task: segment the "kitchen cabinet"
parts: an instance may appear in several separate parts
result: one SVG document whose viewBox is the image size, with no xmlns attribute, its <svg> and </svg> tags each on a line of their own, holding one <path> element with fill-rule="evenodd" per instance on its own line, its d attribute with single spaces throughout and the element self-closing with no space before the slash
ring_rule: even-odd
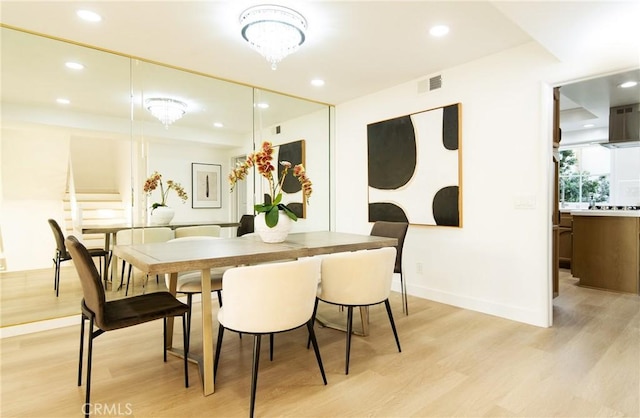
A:
<svg viewBox="0 0 640 418">
<path fill-rule="evenodd" d="M 627 216 L 623 213 L 613 213 L 607 216 L 606 211 L 584 211 L 584 213 L 573 212 L 573 243 L 571 265 L 573 276 L 579 278 L 579 284 L 583 286 L 638 294 L 640 278 L 640 212 L 632 212 Z"/>
<path fill-rule="evenodd" d="M 561 213 L 560 217 L 559 232 L 559 266 L 562 268 L 571 268 L 572 248 L 572 217 L 571 213 Z"/>
</svg>

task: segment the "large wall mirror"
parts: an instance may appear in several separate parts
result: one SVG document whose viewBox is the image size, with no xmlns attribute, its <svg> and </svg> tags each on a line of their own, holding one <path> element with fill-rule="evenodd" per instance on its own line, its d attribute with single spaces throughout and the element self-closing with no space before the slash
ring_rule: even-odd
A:
<svg viewBox="0 0 640 418">
<path fill-rule="evenodd" d="M 144 181 L 156 170 L 166 179 L 181 183 L 190 198 L 184 203 L 174 194 L 169 194 L 167 203 L 174 208 L 176 222 L 236 222 L 242 214 L 253 213 L 253 203 L 262 198 L 262 180 L 253 176 L 230 193 L 227 176 L 233 165 L 266 140 L 279 147 L 303 140 L 305 165 L 313 184 L 313 194 L 304 216 L 295 224 L 294 231 L 330 230 L 330 141 L 333 109 L 329 106 L 140 59 L 40 36 L 12 28 L 1 27 L 2 65 L 0 160 L 0 297 L 0 325 L 4 327 L 79 314 L 81 287 L 71 263 L 62 263 L 59 296 L 53 291 L 55 241 L 47 219 L 56 219 L 66 234 L 79 235 L 82 225 L 127 222 L 138 225 L 148 223 L 151 205 L 160 198 L 156 195 L 147 196 L 143 191 Z M 217 176 L 215 186 L 218 199 L 213 203 L 193 202 L 193 164 L 212 168 Z M 171 123 L 164 123 L 147 108 L 154 99 L 168 99 L 184 104 L 184 115 Z M 83 238 L 87 247 L 104 245 L 104 236 L 85 234 Z M 125 297 L 117 288 L 118 277 L 108 288 L 108 298 Z M 234 236 L 235 229 L 223 229 L 222 236 Z M 67 63 L 83 64 L 83 69 L 68 68 Z"/>
</svg>

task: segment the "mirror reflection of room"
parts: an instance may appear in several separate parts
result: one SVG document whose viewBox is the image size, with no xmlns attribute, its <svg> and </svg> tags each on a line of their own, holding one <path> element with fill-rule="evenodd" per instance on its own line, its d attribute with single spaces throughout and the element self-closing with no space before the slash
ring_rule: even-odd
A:
<svg viewBox="0 0 640 418">
<path fill-rule="evenodd" d="M 0 247 L 1 327 L 78 315 L 82 291 L 74 267 L 70 261 L 60 263 L 60 283 L 57 297 L 54 289 L 56 242 L 47 221 L 54 218 L 65 235 L 80 236 L 87 248 L 113 247 L 116 234 L 82 232 L 93 226 L 97 228 L 113 225 L 148 227 L 152 224 L 152 205 L 162 199 L 159 189 L 147 194 L 144 190 L 145 181 L 156 172 L 162 175 L 163 187 L 170 181 L 180 185 L 187 197 L 184 201 L 174 190 L 166 194 L 166 204 L 174 210 L 173 223 L 219 223 L 223 225 L 236 225 L 243 214 L 253 214 L 253 204 L 260 195 L 259 184 L 251 178 L 231 194 L 227 176 L 234 165 L 266 139 L 278 145 L 304 139 L 308 155 L 306 165 L 314 180 L 314 193 L 306 218 L 294 224 L 297 231 L 329 229 L 329 140 L 330 112 L 328 106 L 126 56 L 68 43 L 12 29 L 2 28 L 2 201 L 2 215 L 16 221 L 2 224 Z M 216 197 L 213 202 L 196 201 L 194 194 L 194 166 L 213 167 Z M 127 274 L 120 261 L 111 259 L 106 287 L 108 299 L 124 297 Z M 164 289 L 164 278 L 145 277 L 134 269 L 128 295 Z M 151 106 L 164 101 L 177 105 L 177 115 L 165 119 Z M 219 236 L 235 236 L 235 226 L 223 226 Z"/>
</svg>

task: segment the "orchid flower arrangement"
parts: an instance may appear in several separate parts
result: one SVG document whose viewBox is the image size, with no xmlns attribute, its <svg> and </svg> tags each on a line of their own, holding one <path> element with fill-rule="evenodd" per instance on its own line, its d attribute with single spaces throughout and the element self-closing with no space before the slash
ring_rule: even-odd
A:
<svg viewBox="0 0 640 418">
<path fill-rule="evenodd" d="M 149 196 L 151 196 L 152 192 L 159 187 L 160 191 L 161 201 L 153 203 L 151 207 L 152 211 L 159 207 L 167 207 L 166 203 L 168 196 L 170 190 L 174 190 L 183 203 L 188 199 L 188 195 L 180 183 L 175 182 L 172 180 L 166 180 L 166 191 L 163 183 L 161 174 L 156 171 L 148 178 L 147 178 L 143 187 L 143 191 Z"/>
<path fill-rule="evenodd" d="M 244 180 L 248 174 L 250 168 L 255 166 L 259 174 L 268 180 L 270 201 L 265 203 L 257 204 L 254 207 L 257 213 L 265 213 L 265 221 L 268 227 L 272 228 L 277 225 L 279 217 L 279 210 L 282 210 L 292 220 L 297 221 L 297 216 L 285 204 L 281 203 L 282 199 L 282 189 L 286 175 L 293 165 L 287 161 L 279 161 L 282 168 L 279 182 L 275 182 L 274 173 L 276 169 L 272 163 L 274 151 L 273 146 L 271 142 L 265 141 L 257 152 L 250 154 L 244 162 L 237 165 L 231 172 L 228 177 L 232 192 L 238 180 Z M 312 193 L 312 184 L 306 173 L 304 166 L 301 163 L 293 167 L 293 176 L 297 178 L 301 185 L 302 189 L 303 198 L 307 204 Z"/>
</svg>

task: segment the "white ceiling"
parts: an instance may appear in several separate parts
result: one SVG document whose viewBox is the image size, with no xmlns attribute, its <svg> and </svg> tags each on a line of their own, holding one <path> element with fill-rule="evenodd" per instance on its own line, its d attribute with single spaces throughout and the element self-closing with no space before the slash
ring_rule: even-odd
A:
<svg viewBox="0 0 640 418">
<path fill-rule="evenodd" d="M 491 54 L 532 41 L 539 43 L 559 60 L 579 63 L 588 68 L 606 59 L 609 68 L 630 69 L 640 67 L 640 1 L 518 1 L 498 2 L 474 1 L 277 1 L 282 5 L 295 9 L 305 16 L 309 24 L 307 40 L 298 52 L 284 59 L 274 72 L 264 59 L 246 45 L 239 32 L 238 17 L 243 10 L 260 2 L 243 0 L 223 1 L 41 1 L 4 1 L 0 2 L 0 20 L 3 24 L 199 72 L 234 81 L 325 103 L 337 104 L 409 81 L 434 75 L 443 70 Z M 102 15 L 104 21 L 92 25 L 77 18 L 75 11 L 81 8 L 92 10 Z M 433 38 L 427 33 L 430 26 L 443 23 L 450 26 L 451 33 L 443 38 Z M 312 78 L 323 78 L 327 84 L 320 88 L 309 85 Z M 604 106 L 575 102 L 575 106 L 592 109 Z"/>
</svg>

